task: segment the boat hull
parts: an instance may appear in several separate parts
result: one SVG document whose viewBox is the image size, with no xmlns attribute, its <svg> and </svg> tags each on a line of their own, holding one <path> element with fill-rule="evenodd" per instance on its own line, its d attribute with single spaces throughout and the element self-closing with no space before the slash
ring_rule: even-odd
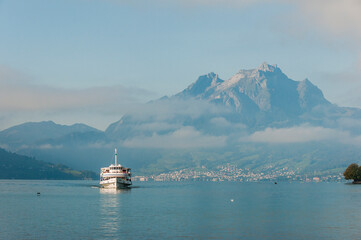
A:
<svg viewBox="0 0 361 240">
<path fill-rule="evenodd" d="M 100 181 L 100 183 L 101 187 L 109 189 L 116 189 L 127 188 L 131 186 L 132 182 L 130 181 L 125 180 L 120 178 L 111 178 L 106 180 Z"/>
</svg>

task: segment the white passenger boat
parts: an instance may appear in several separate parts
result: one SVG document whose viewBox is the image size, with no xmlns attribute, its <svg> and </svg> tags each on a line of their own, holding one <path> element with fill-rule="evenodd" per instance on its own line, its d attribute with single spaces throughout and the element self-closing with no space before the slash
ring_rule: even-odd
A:
<svg viewBox="0 0 361 240">
<path fill-rule="evenodd" d="M 122 166 L 123 165 L 117 163 L 117 149 L 115 149 L 115 163 L 114 165 L 112 164 L 108 167 L 101 168 L 100 179 L 100 183 L 101 187 L 105 188 L 109 188 L 116 189 L 129 187 L 132 183 L 131 179 L 131 175 L 130 168 L 126 168 Z"/>
</svg>

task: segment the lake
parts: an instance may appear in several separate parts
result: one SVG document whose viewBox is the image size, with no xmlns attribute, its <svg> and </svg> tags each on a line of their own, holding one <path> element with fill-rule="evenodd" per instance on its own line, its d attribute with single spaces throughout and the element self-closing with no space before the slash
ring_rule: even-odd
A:
<svg viewBox="0 0 361 240">
<path fill-rule="evenodd" d="M 0 180 L 0 239 L 361 239 L 361 185 L 356 185 L 341 183 L 292 183 L 280 182 L 276 185 L 271 183 L 210 182 L 135 182 L 133 188 L 128 190 L 111 191 L 97 188 L 98 181 L 52 181 Z"/>
</svg>

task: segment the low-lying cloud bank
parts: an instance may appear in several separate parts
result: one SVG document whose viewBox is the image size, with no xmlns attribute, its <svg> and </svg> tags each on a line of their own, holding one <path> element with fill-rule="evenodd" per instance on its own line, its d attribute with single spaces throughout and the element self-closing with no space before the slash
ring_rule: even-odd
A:
<svg viewBox="0 0 361 240">
<path fill-rule="evenodd" d="M 19 72 L 2 65 L 0 65 L 0 129 L 4 129 L 11 126 L 29 121 L 53 120 L 63 124 L 72 124 L 75 122 L 82 122 L 104 130 L 109 123 L 118 119 L 125 113 L 132 110 L 146 100 L 153 98 L 155 94 L 140 88 L 130 88 L 119 85 L 113 86 L 108 86 L 94 87 L 79 89 L 72 89 L 43 85 L 35 84 L 31 77 L 26 76 Z"/>
<path fill-rule="evenodd" d="M 298 144 L 313 142 L 331 142 L 343 144 L 349 144 L 359 146 L 361 146 L 361 135 L 353 135 L 346 131 L 335 129 L 326 128 L 318 126 L 309 126 L 306 125 L 287 128 L 282 128 L 278 129 L 274 128 L 266 128 L 266 130 L 254 132 L 253 134 L 241 137 L 240 141 L 244 143 L 266 143 L 277 144 L 300 143 Z M 214 148 L 220 148 L 225 147 L 229 144 L 232 145 L 232 137 L 227 135 L 217 136 L 204 134 L 193 127 L 185 127 L 183 126 L 170 133 L 162 135 L 155 133 L 151 136 L 139 136 L 127 139 L 121 144 L 125 147 L 132 148 L 174 149 Z"/>
<path fill-rule="evenodd" d="M 131 148 L 148 148 L 171 149 L 178 149 L 201 148 L 208 148 L 221 147 L 225 146 L 227 137 L 223 136 L 213 136 L 205 135 L 193 128 L 194 127 L 183 127 L 171 133 L 163 135 L 154 134 L 149 137 L 144 136 L 128 139 L 123 142 L 123 146 Z"/>
<path fill-rule="evenodd" d="M 152 96 L 151 92 L 138 88 L 128 88 L 120 85 L 114 86 L 95 87 L 80 89 L 70 89 L 33 84 L 32 82 L 22 78 L 4 67 L 0 66 L 0 111 L 25 111 L 64 110 L 72 110 L 82 108 L 95 108 L 102 111 L 107 111 L 110 107 L 115 108 L 124 107 L 129 104 L 139 102 L 139 96 Z"/>
<path fill-rule="evenodd" d="M 332 141 L 341 143 L 346 144 L 361 145 L 361 136 L 359 135 L 354 136 L 347 131 L 337 129 L 333 129 L 316 126 L 310 126 L 304 125 L 302 126 L 298 126 L 287 128 L 267 128 L 262 131 L 258 131 L 246 137 L 242 137 L 241 141 L 245 142 L 266 143 L 274 143 L 278 144 L 289 143 L 304 143 L 309 142 L 328 141 Z"/>
</svg>

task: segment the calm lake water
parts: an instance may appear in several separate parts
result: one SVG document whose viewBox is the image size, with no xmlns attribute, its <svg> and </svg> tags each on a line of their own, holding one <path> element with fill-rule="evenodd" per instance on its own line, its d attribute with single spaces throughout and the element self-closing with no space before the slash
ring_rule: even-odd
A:
<svg viewBox="0 0 361 240">
<path fill-rule="evenodd" d="M 265 183 L 201 182 L 175 183 L 134 183 L 135 187 L 129 190 L 115 191 L 107 191 L 94 187 L 98 181 L 42 181 L 0 180 L 0 239 L 361 239 L 361 185 L 338 183 Z M 39 197 L 36 192 L 42 192 Z"/>
</svg>

